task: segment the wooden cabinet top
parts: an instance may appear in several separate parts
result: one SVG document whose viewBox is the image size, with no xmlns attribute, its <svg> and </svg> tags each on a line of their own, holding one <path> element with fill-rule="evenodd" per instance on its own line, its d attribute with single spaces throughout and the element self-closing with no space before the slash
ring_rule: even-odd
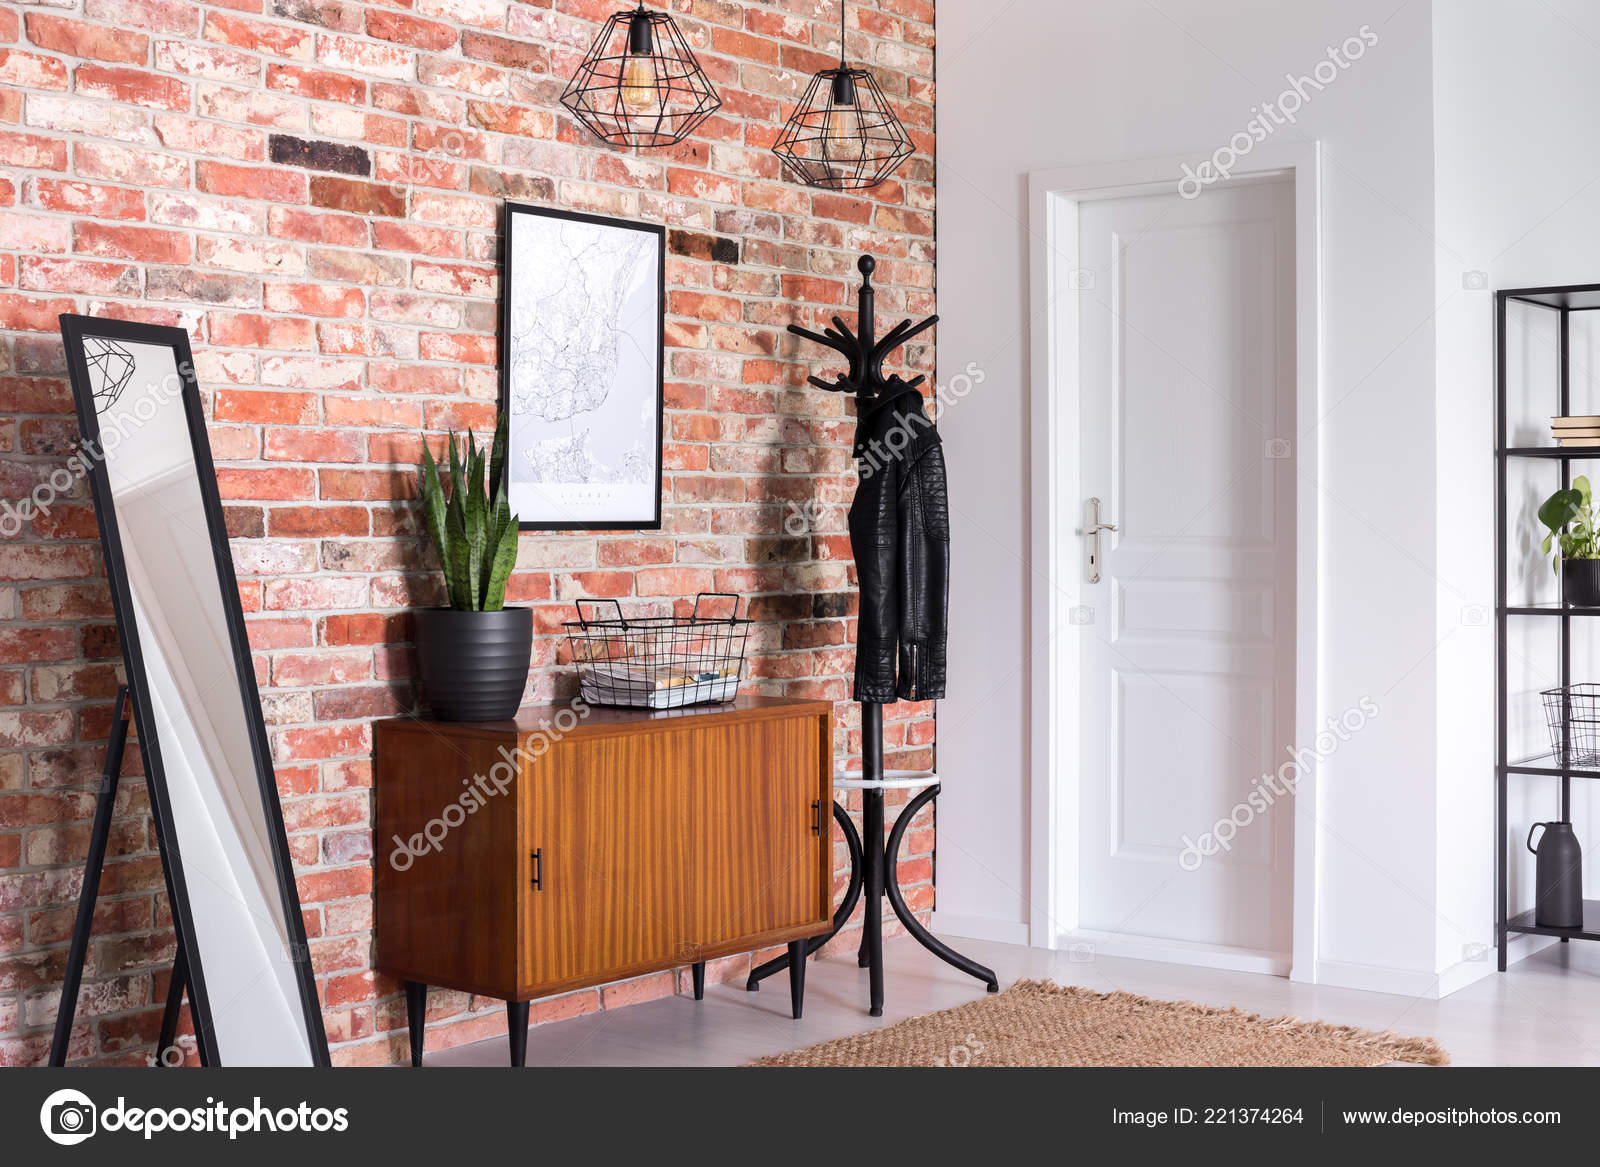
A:
<svg viewBox="0 0 1600 1167">
<path fill-rule="evenodd" d="M 722 704 L 703 704 L 656 711 L 644 709 L 586 706 L 575 702 L 521 707 L 514 719 L 495 722 L 448 722 L 412 717 L 386 719 L 375 722 L 377 729 L 417 729 L 444 736 L 504 738 L 535 733 L 557 725 L 564 738 L 638 731 L 692 722 L 729 721 L 832 714 L 832 701 L 749 695 Z M 562 722 L 570 721 L 575 712 L 578 720 L 569 728 L 557 722 L 558 715 L 566 714 Z"/>
</svg>

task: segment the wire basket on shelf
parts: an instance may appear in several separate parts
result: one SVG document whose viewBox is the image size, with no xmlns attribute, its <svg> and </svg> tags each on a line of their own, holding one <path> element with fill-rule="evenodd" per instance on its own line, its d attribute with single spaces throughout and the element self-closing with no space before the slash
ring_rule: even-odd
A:
<svg viewBox="0 0 1600 1167">
<path fill-rule="evenodd" d="M 1554 757 L 1569 766 L 1592 766 L 1600 764 L 1600 683 L 1579 683 L 1541 691 Z"/>
<path fill-rule="evenodd" d="M 739 617 L 739 596 L 726 593 L 699 593 L 691 615 L 624 618 L 617 600 L 576 601 L 579 620 L 565 623 L 574 660 L 578 667 L 582 700 L 590 704 L 660 709 L 734 700 L 741 679 L 750 619 Z M 699 616 L 701 602 L 709 598 L 726 598 L 733 601 L 731 614 L 719 617 Z M 585 604 L 610 603 L 616 612 L 615 618 L 599 619 L 583 614 Z"/>
</svg>

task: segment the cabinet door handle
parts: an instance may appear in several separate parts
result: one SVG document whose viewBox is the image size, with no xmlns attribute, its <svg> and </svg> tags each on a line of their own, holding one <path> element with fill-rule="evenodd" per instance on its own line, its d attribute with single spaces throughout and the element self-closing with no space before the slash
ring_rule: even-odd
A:
<svg viewBox="0 0 1600 1167">
<path fill-rule="evenodd" d="M 812 804 L 812 817 L 811 830 L 814 835 L 820 835 L 822 818 L 821 804 L 820 800 L 814 800 Z"/>
<path fill-rule="evenodd" d="M 542 848 L 531 851 L 531 858 L 533 865 L 533 871 L 531 882 L 534 889 L 542 891 Z"/>
</svg>

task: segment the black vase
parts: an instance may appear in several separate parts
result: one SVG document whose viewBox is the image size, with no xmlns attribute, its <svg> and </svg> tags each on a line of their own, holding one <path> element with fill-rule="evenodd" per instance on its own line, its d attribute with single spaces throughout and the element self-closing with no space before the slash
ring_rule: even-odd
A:
<svg viewBox="0 0 1600 1167">
<path fill-rule="evenodd" d="M 1545 927 L 1576 928 L 1583 926 L 1582 867 L 1582 849 L 1571 824 L 1566 822 L 1533 823 L 1529 833 L 1527 847 L 1536 857 L 1536 891 L 1535 924 Z M 1537 847 L 1533 844 L 1533 833 L 1543 827 Z"/>
<path fill-rule="evenodd" d="M 512 718 L 520 704 L 529 671 L 532 640 L 532 609 L 506 608 L 496 611 L 463 611 L 446 608 L 415 609 L 415 638 L 424 697 L 438 721 L 493 721 Z"/>
<path fill-rule="evenodd" d="M 1600 606 L 1600 559 L 1563 559 L 1562 564 L 1562 598 L 1565 603 L 1578 606 Z"/>
</svg>

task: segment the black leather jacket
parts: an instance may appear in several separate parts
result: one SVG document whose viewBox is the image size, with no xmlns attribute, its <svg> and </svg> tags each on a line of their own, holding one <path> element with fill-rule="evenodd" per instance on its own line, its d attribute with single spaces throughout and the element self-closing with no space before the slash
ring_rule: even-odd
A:
<svg viewBox="0 0 1600 1167">
<path fill-rule="evenodd" d="M 858 419 L 854 448 L 860 483 L 849 513 L 849 528 L 860 593 L 854 700 L 889 704 L 899 699 L 920 701 L 943 697 L 945 688 L 949 558 L 949 519 L 946 476 L 940 437 L 923 409 L 921 394 L 914 388 L 868 404 Z"/>
</svg>

